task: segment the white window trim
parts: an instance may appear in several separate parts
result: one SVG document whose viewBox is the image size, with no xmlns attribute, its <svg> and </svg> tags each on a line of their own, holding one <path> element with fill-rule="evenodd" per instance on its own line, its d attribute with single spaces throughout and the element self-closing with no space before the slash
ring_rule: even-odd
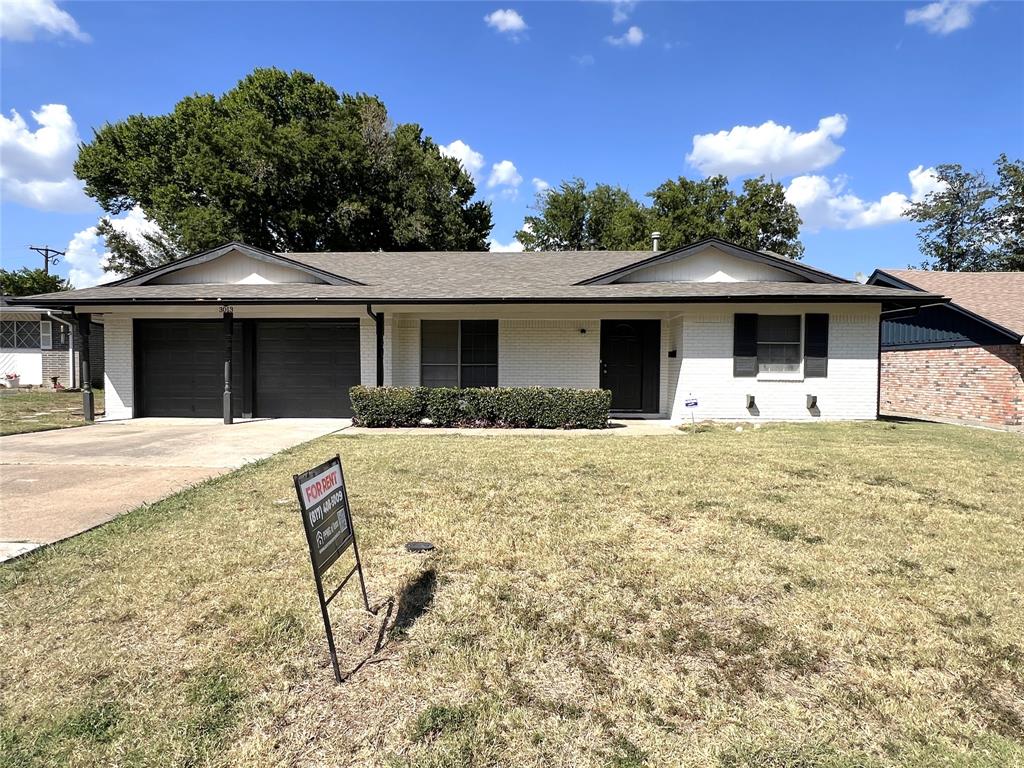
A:
<svg viewBox="0 0 1024 768">
<path fill-rule="evenodd" d="M 804 373 L 804 339 L 806 319 L 803 312 L 799 313 L 776 311 L 773 312 L 759 312 L 757 316 L 793 316 L 794 314 L 800 318 L 799 328 L 800 332 L 799 351 L 799 366 L 798 370 L 786 372 L 761 372 L 759 362 L 756 381 L 772 381 L 803 382 L 805 378 Z"/>
<path fill-rule="evenodd" d="M 44 320 L 40 322 L 40 348 L 43 350 L 52 350 L 52 321 Z"/>
</svg>

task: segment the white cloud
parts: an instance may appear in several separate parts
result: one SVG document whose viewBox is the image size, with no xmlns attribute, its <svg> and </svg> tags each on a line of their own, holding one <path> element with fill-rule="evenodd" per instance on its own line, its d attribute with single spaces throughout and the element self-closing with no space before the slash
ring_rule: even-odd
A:
<svg viewBox="0 0 1024 768">
<path fill-rule="evenodd" d="M 89 210 L 94 206 L 83 192 L 83 184 L 74 175 L 72 167 L 77 155 L 78 136 L 77 127 L 64 104 L 47 104 L 32 112 L 31 117 L 39 127 L 33 131 L 19 113 L 12 109 L 9 117 L 0 114 L 0 192 L 5 202 L 13 202 L 45 210 L 70 211 Z"/>
<path fill-rule="evenodd" d="M 454 158 L 460 161 L 464 169 L 476 180 L 479 172 L 484 167 L 484 158 L 483 154 L 472 149 L 472 147 L 458 138 L 447 145 L 438 146 L 442 155 Z"/>
<path fill-rule="evenodd" d="M 501 243 L 497 240 L 492 238 L 488 242 L 490 251 L 498 253 L 519 253 L 524 251 L 524 247 L 517 239 L 513 239 L 510 243 L 505 244 Z"/>
<path fill-rule="evenodd" d="M 91 38 L 80 29 L 74 18 L 68 13 L 58 8 L 54 0 L 3 0 L 0 15 L 0 38 L 14 41 L 27 42 L 35 39 L 37 32 L 41 32 L 53 37 L 66 35 L 82 42 L 88 42 Z"/>
<path fill-rule="evenodd" d="M 612 19 L 613 23 L 623 23 L 629 19 L 636 5 L 636 0 L 611 0 L 613 10 Z"/>
<path fill-rule="evenodd" d="M 801 133 L 793 130 L 792 126 L 782 126 L 770 120 L 758 126 L 736 126 L 728 131 L 693 136 L 693 149 L 686 157 L 688 162 L 705 174 L 747 175 L 768 174 L 775 176 L 787 176 L 821 168 L 833 163 L 845 150 L 833 141 L 845 134 L 847 117 L 839 113 L 819 120 L 816 130 Z"/>
<path fill-rule="evenodd" d="M 926 168 L 921 164 L 907 174 L 911 183 L 912 192 L 910 198 L 914 202 L 919 202 L 924 200 L 929 194 L 940 191 L 945 188 L 946 184 L 937 175 L 933 167 Z"/>
<path fill-rule="evenodd" d="M 501 33 L 507 35 L 513 40 L 518 40 L 521 33 L 525 32 L 529 28 L 521 15 L 513 9 L 498 9 L 487 15 L 484 18 L 486 24 Z"/>
<path fill-rule="evenodd" d="M 104 239 L 98 234 L 97 226 L 91 226 L 75 234 L 65 250 L 64 260 L 72 267 L 69 271 L 69 279 L 76 288 L 90 287 L 99 283 L 112 281 L 124 276 L 115 272 L 106 272 L 104 268 L 111 254 L 106 249 Z M 136 242 L 143 243 L 143 235 L 160 235 L 161 231 L 158 225 L 146 217 L 141 207 L 135 206 L 122 217 L 109 219 L 114 228 Z"/>
<path fill-rule="evenodd" d="M 905 23 L 909 25 L 920 24 L 930 33 L 940 35 L 947 35 L 955 31 L 966 28 L 972 24 L 975 10 L 984 0 L 940 0 L 921 7 L 905 11 Z"/>
<path fill-rule="evenodd" d="M 537 177 L 532 178 L 532 183 L 534 187 L 536 192 L 540 193 L 548 190 L 552 187 L 547 181 Z"/>
<path fill-rule="evenodd" d="M 509 160 L 503 160 L 492 165 L 491 172 L 487 182 L 488 188 L 493 188 L 499 186 L 504 186 L 515 188 L 519 186 L 523 180 L 514 163 Z"/>
<path fill-rule="evenodd" d="M 588 54 L 583 54 L 581 55 L 575 55 L 571 57 L 574 62 L 581 67 L 593 66 L 596 62 L 595 56 Z"/>
<path fill-rule="evenodd" d="M 892 192 L 882 196 L 876 201 L 865 201 L 846 189 L 846 179 L 842 177 L 830 179 L 820 175 L 804 175 L 793 178 L 785 192 L 787 200 L 798 208 L 806 231 L 815 232 L 824 228 L 841 229 L 853 229 L 878 226 L 899 221 L 910 203 L 922 200 L 928 193 L 942 188 L 942 182 L 936 177 L 934 169 L 919 166 L 908 173 L 911 189 L 911 195 L 900 192 Z"/>
<path fill-rule="evenodd" d="M 613 36 L 607 36 L 606 40 L 609 44 L 620 47 L 632 47 L 639 46 L 643 41 L 645 36 L 641 28 L 637 26 L 632 26 L 622 35 L 617 37 Z"/>
</svg>

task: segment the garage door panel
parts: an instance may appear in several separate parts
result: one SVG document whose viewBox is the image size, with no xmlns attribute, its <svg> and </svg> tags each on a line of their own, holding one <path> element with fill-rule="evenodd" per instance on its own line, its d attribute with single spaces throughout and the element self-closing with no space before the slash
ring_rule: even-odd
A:
<svg viewBox="0 0 1024 768">
<path fill-rule="evenodd" d="M 358 320 L 324 322 L 312 321 L 258 321 L 256 328 L 256 411 L 259 416 L 271 417 L 352 416 L 348 390 L 360 380 Z"/>
<path fill-rule="evenodd" d="M 223 415 L 223 376 L 224 354 L 223 323 L 219 321 L 174 321 L 140 320 L 135 323 L 136 360 L 138 365 L 136 378 L 140 415 L 176 417 L 219 417 Z M 234 331 L 232 388 L 234 393 L 233 406 L 236 417 L 241 415 L 242 372 L 241 367 L 241 326 L 236 322 Z"/>
</svg>

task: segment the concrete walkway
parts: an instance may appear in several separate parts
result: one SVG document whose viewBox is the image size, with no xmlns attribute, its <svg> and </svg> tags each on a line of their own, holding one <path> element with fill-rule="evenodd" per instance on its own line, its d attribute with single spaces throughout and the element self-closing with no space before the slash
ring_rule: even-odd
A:
<svg viewBox="0 0 1024 768">
<path fill-rule="evenodd" d="M 140 504 L 153 502 L 181 489 L 306 441 L 349 427 L 349 419 L 287 419 L 243 421 L 227 427 L 215 419 L 143 419 L 103 422 L 91 426 L 0 437 L 0 562 L 46 544 L 67 538 L 106 522 Z"/>
<path fill-rule="evenodd" d="M 608 428 L 601 430 L 591 430 L 585 429 L 571 430 L 528 428 L 509 429 L 505 428 L 463 428 L 459 427 L 447 428 L 420 427 L 380 428 L 350 427 L 345 431 L 346 435 L 391 435 L 398 434 L 421 435 L 446 435 L 457 434 L 473 436 L 515 436 L 522 435 L 580 437 L 642 436 L 657 435 L 678 435 L 677 423 L 664 419 L 616 419 L 612 418 Z"/>
</svg>

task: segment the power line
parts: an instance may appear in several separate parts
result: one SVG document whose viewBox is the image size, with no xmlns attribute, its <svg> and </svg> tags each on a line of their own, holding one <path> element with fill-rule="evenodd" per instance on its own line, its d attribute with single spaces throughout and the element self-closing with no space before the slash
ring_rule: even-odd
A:
<svg viewBox="0 0 1024 768">
<path fill-rule="evenodd" d="M 56 265 L 59 261 L 58 256 L 64 256 L 65 252 L 50 248 L 47 246 L 29 246 L 29 249 L 38 253 L 44 258 L 44 272 L 48 275 L 51 264 Z"/>
</svg>

